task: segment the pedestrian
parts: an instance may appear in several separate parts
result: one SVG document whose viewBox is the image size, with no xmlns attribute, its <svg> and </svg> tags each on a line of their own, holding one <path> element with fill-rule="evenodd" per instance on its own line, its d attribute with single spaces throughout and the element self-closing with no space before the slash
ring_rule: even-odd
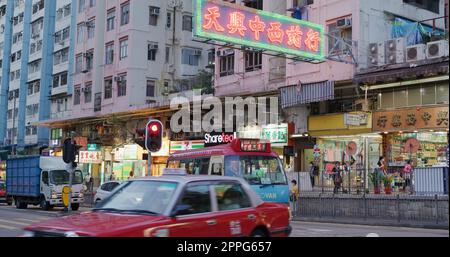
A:
<svg viewBox="0 0 450 257">
<path fill-rule="evenodd" d="M 342 178 L 340 164 L 339 162 L 336 162 L 334 167 L 333 168 L 332 173 L 334 185 L 334 189 L 333 191 L 334 193 L 338 193 L 339 189 L 341 188 L 343 180 Z"/>
<path fill-rule="evenodd" d="M 292 209 L 294 214 L 297 212 L 297 202 L 299 195 L 299 190 L 297 185 L 297 181 L 295 179 L 291 181 L 292 185 L 290 192 L 290 196 L 291 208 Z"/>
<path fill-rule="evenodd" d="M 114 174 L 111 174 L 109 178 L 110 181 L 114 181 L 115 179 Z"/>
<path fill-rule="evenodd" d="M 385 159 L 382 155 L 379 159 L 378 164 L 377 162 L 377 166 L 379 174 L 379 175 L 384 176 L 386 176 L 387 175 L 385 163 Z"/>
<path fill-rule="evenodd" d="M 310 162 L 309 174 L 310 176 L 311 184 L 313 190 L 315 186 L 316 167 L 316 165 L 315 167 L 314 162 Z"/>
<path fill-rule="evenodd" d="M 131 171 L 129 176 L 128 179 L 129 180 L 134 178 L 134 171 Z"/>
<path fill-rule="evenodd" d="M 403 191 L 406 192 L 406 188 L 408 187 L 408 188 L 412 194 L 411 185 L 411 179 L 412 167 L 411 162 L 412 161 L 408 160 L 403 170 L 403 177 L 405 181 L 404 182 L 403 187 Z"/>
<path fill-rule="evenodd" d="M 91 176 L 89 172 L 88 172 L 84 179 L 86 187 L 86 190 L 89 191 L 91 190 L 91 186 L 90 185 L 92 177 Z"/>
</svg>

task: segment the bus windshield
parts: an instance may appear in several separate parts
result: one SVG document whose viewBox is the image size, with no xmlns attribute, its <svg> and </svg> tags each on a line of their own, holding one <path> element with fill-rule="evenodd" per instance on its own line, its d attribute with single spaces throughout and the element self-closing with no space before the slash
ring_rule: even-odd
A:
<svg viewBox="0 0 450 257">
<path fill-rule="evenodd" d="M 280 184 L 284 185 L 288 183 L 287 182 L 285 174 L 282 168 L 280 160 L 278 158 L 271 156 L 225 156 L 225 176 L 231 176 L 242 177 L 248 181 L 252 185 L 267 185 Z"/>
</svg>

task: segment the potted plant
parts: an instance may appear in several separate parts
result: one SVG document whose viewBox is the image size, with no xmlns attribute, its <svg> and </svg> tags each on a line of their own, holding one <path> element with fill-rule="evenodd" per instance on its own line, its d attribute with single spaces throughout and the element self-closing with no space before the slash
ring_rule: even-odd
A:
<svg viewBox="0 0 450 257">
<path fill-rule="evenodd" d="M 384 177 L 383 178 L 384 190 L 386 194 L 391 194 L 392 192 L 392 187 L 393 177 L 391 176 L 386 176 Z"/>
<path fill-rule="evenodd" d="M 381 178 L 378 172 L 373 172 L 369 174 L 369 178 L 374 187 L 374 193 L 376 194 L 380 194 L 380 184 Z"/>
</svg>

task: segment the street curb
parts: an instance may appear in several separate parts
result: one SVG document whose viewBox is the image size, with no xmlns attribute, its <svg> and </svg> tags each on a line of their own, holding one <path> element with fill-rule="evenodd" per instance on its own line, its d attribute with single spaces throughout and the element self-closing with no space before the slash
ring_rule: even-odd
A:
<svg viewBox="0 0 450 257">
<path fill-rule="evenodd" d="M 438 224 L 424 223 L 420 224 L 404 223 L 398 223 L 397 221 L 385 220 L 371 220 L 347 219 L 332 218 L 332 217 L 328 218 L 300 217 L 293 217 L 292 221 L 316 222 L 320 223 L 321 222 L 326 223 L 345 224 L 360 225 L 379 226 L 383 226 L 406 227 L 411 228 L 432 229 L 436 229 L 449 230 L 449 224 Z"/>
</svg>

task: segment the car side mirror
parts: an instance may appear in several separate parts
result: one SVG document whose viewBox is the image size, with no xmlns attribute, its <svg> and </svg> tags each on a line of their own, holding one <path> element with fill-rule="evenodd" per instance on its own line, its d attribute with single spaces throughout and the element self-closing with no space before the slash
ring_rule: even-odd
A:
<svg viewBox="0 0 450 257">
<path fill-rule="evenodd" d="M 179 216 L 182 215 L 186 215 L 191 213 L 191 211 L 190 211 L 192 207 L 191 205 L 184 204 L 182 205 L 177 205 L 171 213 L 170 216 L 173 217 Z"/>
</svg>

